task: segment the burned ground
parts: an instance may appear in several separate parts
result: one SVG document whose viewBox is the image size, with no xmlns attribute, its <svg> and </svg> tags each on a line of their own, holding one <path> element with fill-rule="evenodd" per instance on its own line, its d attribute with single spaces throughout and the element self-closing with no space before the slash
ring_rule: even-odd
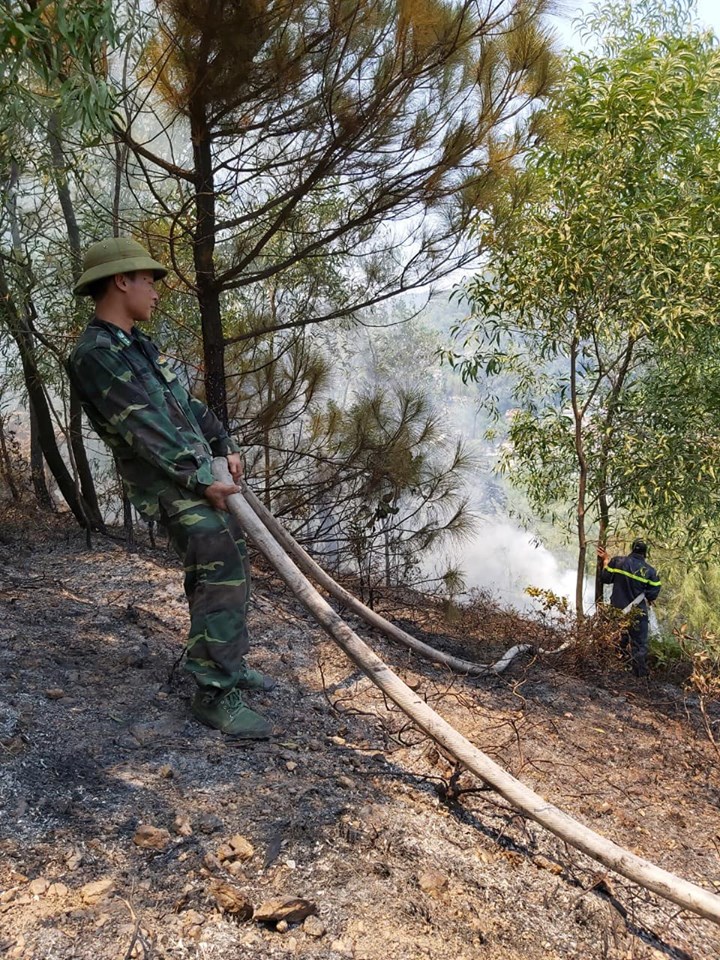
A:
<svg viewBox="0 0 720 960">
<path fill-rule="evenodd" d="M 275 691 L 247 698 L 277 726 L 272 742 L 233 744 L 189 719 L 190 681 L 176 668 L 187 620 L 178 564 L 163 548 L 127 554 L 120 543 L 97 537 L 91 550 L 70 523 L 9 518 L 0 542 L 0 865 L 0 956 L 38 960 L 128 960 L 132 957 L 225 960 L 289 956 L 367 960 L 565 958 L 652 958 L 708 960 L 720 956 L 720 930 L 616 877 L 522 817 L 454 765 L 366 680 L 300 608 L 272 573 L 257 565 L 251 619 L 254 664 L 279 678 Z M 720 760 L 695 703 L 681 688 L 657 676 L 641 687 L 614 665 L 589 675 L 537 660 L 516 663 L 508 676 L 488 681 L 454 677 L 370 633 L 367 638 L 381 656 L 459 730 L 528 785 L 604 835 L 692 881 L 720 891 Z M 460 655 L 490 661 L 516 640 L 532 639 L 539 628 L 519 617 L 490 608 L 449 628 L 438 605 L 410 593 L 383 600 L 383 612 L 426 640 Z M 302 922 L 246 920 L 250 907 L 289 897 L 309 901 L 317 911 Z"/>
</svg>

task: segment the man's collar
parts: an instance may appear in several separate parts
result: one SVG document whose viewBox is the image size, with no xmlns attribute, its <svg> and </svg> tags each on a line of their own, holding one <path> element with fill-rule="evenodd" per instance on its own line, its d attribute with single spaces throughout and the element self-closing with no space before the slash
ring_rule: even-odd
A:
<svg viewBox="0 0 720 960">
<path fill-rule="evenodd" d="M 99 327 L 111 333 L 120 344 L 125 347 L 129 346 L 134 339 L 139 339 L 143 336 L 135 324 L 129 333 L 117 325 L 102 319 L 95 315 L 91 321 L 90 326 Z"/>
</svg>

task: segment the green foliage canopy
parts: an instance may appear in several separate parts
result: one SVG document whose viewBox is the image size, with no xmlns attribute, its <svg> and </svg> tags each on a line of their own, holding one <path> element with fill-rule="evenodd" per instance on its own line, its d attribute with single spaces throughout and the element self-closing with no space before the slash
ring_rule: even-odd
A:
<svg viewBox="0 0 720 960">
<path fill-rule="evenodd" d="M 691 342 L 697 347 L 718 341 L 717 283 L 720 269 L 718 95 L 720 91 L 720 54 L 714 36 L 694 30 L 685 3 L 647 3 L 645 26 L 625 3 L 587 20 L 598 40 L 596 51 L 569 57 L 565 82 L 546 118 L 553 135 L 549 143 L 533 152 L 513 188 L 475 228 L 492 249 L 484 272 L 466 286 L 474 316 L 457 330 L 464 348 L 450 355 L 466 379 L 508 370 L 514 375 L 516 408 L 510 420 L 504 464 L 541 514 L 547 515 L 558 503 L 569 504 L 578 539 L 578 600 L 584 570 L 588 523 L 600 521 L 602 539 L 610 525 L 641 518 L 644 529 L 667 537 L 671 526 L 680 529 L 699 478 L 712 478 L 717 447 L 713 442 L 695 450 L 702 463 L 684 458 L 684 446 L 693 430 L 691 403 L 681 416 L 660 387 L 680 371 L 669 359 Z M 658 450 L 673 467 L 662 471 L 662 502 L 658 505 L 659 485 L 652 482 L 652 449 Z"/>
<path fill-rule="evenodd" d="M 86 129 L 96 129 L 110 113 L 114 100 L 111 86 L 107 80 L 107 49 L 116 39 L 112 0 L 9 0 L 0 5 L 0 93 L 7 107 L 14 104 L 21 110 L 32 110 L 36 104 L 46 109 L 60 110 L 66 122 L 76 122 Z"/>
</svg>

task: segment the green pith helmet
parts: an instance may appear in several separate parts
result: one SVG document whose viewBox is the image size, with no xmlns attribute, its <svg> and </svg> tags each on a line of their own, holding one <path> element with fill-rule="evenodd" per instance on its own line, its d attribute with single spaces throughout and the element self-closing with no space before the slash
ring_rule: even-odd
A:
<svg viewBox="0 0 720 960">
<path fill-rule="evenodd" d="M 167 269 L 153 259 L 141 244 L 129 238 L 109 238 L 91 245 L 86 252 L 83 263 L 83 272 L 74 289 L 74 293 L 79 296 L 89 295 L 88 286 L 96 281 L 119 274 L 142 270 L 152 271 L 157 280 L 167 274 Z"/>
</svg>

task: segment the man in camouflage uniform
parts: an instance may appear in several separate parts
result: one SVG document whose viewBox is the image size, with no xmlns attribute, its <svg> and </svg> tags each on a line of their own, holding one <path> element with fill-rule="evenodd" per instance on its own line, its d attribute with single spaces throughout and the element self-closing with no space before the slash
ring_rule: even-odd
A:
<svg viewBox="0 0 720 960">
<path fill-rule="evenodd" d="M 96 313 L 75 346 L 67 367 L 92 426 L 113 452 L 130 501 L 144 517 L 161 522 L 185 565 L 185 586 L 191 620 L 185 665 L 200 686 L 191 706 L 195 718 L 234 737 L 258 739 L 270 736 L 270 724 L 244 704 L 240 689 L 270 690 L 274 682 L 246 665 L 244 656 L 249 646 L 246 619 L 250 587 L 250 570 L 242 531 L 227 510 L 225 500 L 239 488 L 214 480 L 210 465 L 213 456 L 226 456 L 233 481 L 238 482 L 242 474 L 239 452 L 217 417 L 199 400 L 189 395 L 152 340 L 136 326 L 149 320 L 159 297 L 154 283 L 168 271 L 132 239 L 114 238 L 95 243 L 87 252 L 75 294 L 92 296 Z"/>
</svg>

